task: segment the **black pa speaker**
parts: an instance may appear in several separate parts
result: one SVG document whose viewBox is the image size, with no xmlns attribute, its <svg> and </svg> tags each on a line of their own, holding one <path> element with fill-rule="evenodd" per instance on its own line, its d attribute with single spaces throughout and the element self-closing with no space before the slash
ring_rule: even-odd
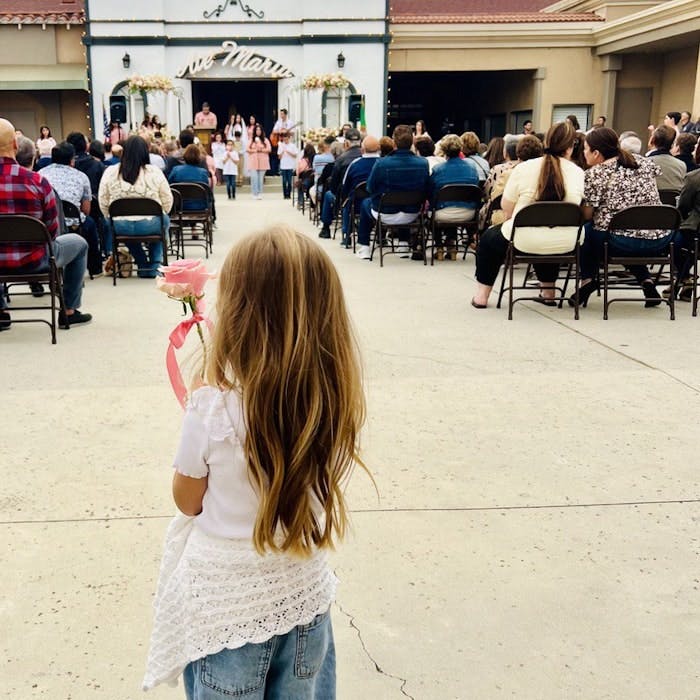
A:
<svg viewBox="0 0 700 700">
<path fill-rule="evenodd" d="M 109 99 L 110 101 L 110 122 L 117 122 L 124 125 L 127 121 L 126 104 L 126 97 L 118 95 L 111 95 Z"/>
<path fill-rule="evenodd" d="M 364 97 L 364 95 L 360 94 L 351 94 L 349 97 L 349 102 L 348 106 L 349 110 L 349 114 L 348 121 L 355 123 L 361 120 L 361 108 Z"/>
</svg>

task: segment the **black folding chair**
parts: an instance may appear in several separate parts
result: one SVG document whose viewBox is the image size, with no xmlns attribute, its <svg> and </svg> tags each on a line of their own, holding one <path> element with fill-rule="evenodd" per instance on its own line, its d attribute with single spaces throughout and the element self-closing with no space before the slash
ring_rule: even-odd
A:
<svg viewBox="0 0 700 700">
<path fill-rule="evenodd" d="M 12 308 L 13 315 L 12 323 L 28 323 L 35 322 L 47 324 L 51 330 L 52 344 L 56 344 L 57 308 L 65 314 L 61 271 L 57 266 L 51 237 L 44 223 L 38 219 L 25 215 L 0 215 L 0 245 L 42 246 L 46 248 L 48 261 L 43 271 L 21 272 L 11 268 L 0 268 L 0 289 L 7 287 L 6 299 L 10 299 L 9 289 L 16 285 L 30 285 L 34 283 L 48 284 L 50 304 L 18 305 Z M 42 309 L 51 309 L 51 321 L 42 318 L 16 318 L 14 313 Z M 31 292 L 13 292 L 12 296 L 24 297 L 32 296 Z M 68 329 L 70 325 L 66 324 L 62 328 Z"/>
<path fill-rule="evenodd" d="M 519 210 L 513 220 L 497 307 L 500 308 L 503 295 L 508 290 L 508 319 L 512 320 L 513 308 L 516 302 L 539 300 L 539 285 L 535 287 L 527 286 L 527 280 L 517 287 L 514 282 L 514 268 L 517 263 L 567 265 L 567 271 L 562 287 L 554 286 L 555 291 L 559 291 L 560 295 L 554 299 L 559 301 L 559 308 L 563 306 L 569 281 L 573 271 L 575 287 L 575 319 L 579 320 L 580 241 L 584 220 L 582 209 L 576 204 L 564 202 L 535 202 Z M 565 227 L 572 229 L 571 249 L 554 254 L 536 254 L 521 252 L 515 246 L 517 228 L 542 228 L 542 236 L 547 237 L 547 231 L 554 228 Z M 513 293 L 515 289 L 537 289 L 538 296 L 519 297 L 515 300 Z"/>
<path fill-rule="evenodd" d="M 675 293 L 674 244 L 671 242 L 666 253 L 657 255 L 617 256 L 610 254 L 609 247 L 610 236 L 617 231 L 634 230 L 662 230 L 675 231 L 679 229 L 681 218 L 680 213 L 673 205 L 642 205 L 629 207 L 614 214 L 608 227 L 608 237 L 604 244 L 603 291 L 604 320 L 608 320 L 608 308 L 613 302 L 624 301 L 648 301 L 643 297 L 609 298 L 609 289 L 640 289 L 637 282 L 632 283 L 626 279 L 610 281 L 609 265 L 668 265 L 669 273 L 667 282 L 672 291 L 666 299 L 660 297 L 659 301 L 668 303 L 670 311 L 670 319 L 675 321 Z M 663 283 L 657 274 L 655 284 Z"/>
<path fill-rule="evenodd" d="M 174 254 L 176 258 L 180 259 L 185 257 L 183 230 L 182 221 L 182 197 L 179 191 L 171 188 L 173 199 L 173 203 L 169 213 L 170 219 L 170 225 L 168 233 L 170 252 Z"/>
<path fill-rule="evenodd" d="M 166 238 L 165 222 L 161 204 L 153 199 L 143 198 L 124 198 L 113 201 L 109 207 L 109 216 L 110 224 L 113 234 L 113 261 L 112 270 L 113 286 L 116 286 L 117 277 L 122 276 L 121 263 L 118 253 L 119 243 L 147 243 L 161 242 L 163 247 L 164 264 L 168 265 L 168 244 Z M 160 217 L 160 230 L 157 234 L 123 235 L 116 232 L 114 225 L 114 219 L 128 216 L 136 216 L 145 217 L 149 216 Z"/>
<path fill-rule="evenodd" d="M 680 194 L 680 190 L 661 189 L 659 192 L 660 199 L 662 204 L 671 206 L 675 207 L 677 204 L 678 198 Z"/>
<path fill-rule="evenodd" d="M 342 206 L 349 206 L 349 229 L 346 240 L 346 248 L 350 248 L 350 241 L 352 244 L 353 252 L 356 252 L 356 246 L 357 230 L 359 223 L 360 208 L 363 202 L 369 195 L 366 181 L 362 181 L 355 186 L 352 192 Z"/>
<path fill-rule="evenodd" d="M 213 197 L 211 190 L 208 186 L 201 183 L 172 183 L 171 190 L 180 192 L 182 200 L 182 205 L 178 212 L 179 221 L 182 225 L 181 240 L 184 255 L 184 245 L 201 247 L 205 248 L 205 257 L 209 258 L 209 253 L 213 251 L 213 211 L 212 207 Z M 197 208 L 186 208 L 186 202 L 197 202 Z M 189 238 L 185 233 L 187 227 L 190 231 Z"/>
<path fill-rule="evenodd" d="M 380 267 L 383 267 L 383 257 L 387 255 L 401 253 L 395 248 L 393 234 L 399 229 L 408 229 L 416 244 L 420 245 L 420 249 L 423 253 L 423 261 L 426 266 L 427 262 L 425 251 L 425 224 L 423 207 L 426 199 L 426 193 L 422 191 L 393 191 L 381 195 L 370 256 L 372 261 L 375 249 L 379 245 L 380 261 Z M 383 217 L 393 212 L 387 212 L 387 208 L 399 211 L 405 211 L 409 209 L 416 209 L 416 219 L 410 223 L 398 224 L 387 223 Z"/>
<path fill-rule="evenodd" d="M 457 236 L 455 243 L 456 250 L 459 251 L 460 245 L 464 250 L 464 259 L 468 251 L 470 243 L 478 236 L 478 211 L 483 198 L 483 191 L 479 186 L 462 184 L 451 184 L 440 187 L 435 198 L 434 207 L 431 211 L 430 224 L 430 243 L 426 245 L 431 249 L 431 265 L 434 265 L 437 232 L 444 228 L 455 228 Z M 460 219 L 442 222 L 438 220 L 441 209 L 439 205 L 446 202 L 458 202 L 466 206 L 459 207 L 464 216 Z"/>
</svg>

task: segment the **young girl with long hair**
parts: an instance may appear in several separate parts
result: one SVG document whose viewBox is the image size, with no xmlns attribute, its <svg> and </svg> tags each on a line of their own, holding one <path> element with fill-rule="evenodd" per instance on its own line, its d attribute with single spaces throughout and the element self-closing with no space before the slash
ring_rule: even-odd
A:
<svg viewBox="0 0 700 700">
<path fill-rule="evenodd" d="M 194 391 L 186 409 L 180 446 L 174 461 L 173 495 L 181 513 L 169 527 L 155 604 L 155 619 L 144 689 L 175 680 L 182 672 L 188 700 L 224 696 L 333 700 L 335 696 L 335 655 L 329 610 L 337 585 L 326 555 L 344 535 L 348 522 L 344 489 L 355 463 L 360 464 L 357 439 L 366 414 L 359 361 L 339 278 L 328 256 L 312 240 L 282 225 L 248 236 L 231 249 L 220 272 L 216 321 L 204 373 L 208 384 Z"/>
<path fill-rule="evenodd" d="M 506 256 L 515 214 L 525 206 L 538 201 L 564 201 L 580 205 L 583 199 L 584 187 L 584 171 L 570 160 L 573 149 L 576 132 L 571 123 L 566 121 L 552 125 L 546 134 L 543 155 L 520 164 L 512 170 L 502 196 L 502 208 L 506 219 L 503 223 L 490 228 L 480 237 L 476 257 L 476 269 L 477 289 L 471 303 L 476 309 L 486 308 L 490 293 Z M 574 247 L 577 228 L 565 227 L 542 228 L 538 227 L 516 229 L 514 246 L 522 252 L 537 254 L 555 254 L 567 252 Z M 556 305 L 553 288 L 558 274 L 558 265 L 539 264 L 534 266 L 541 288 L 539 302 L 549 306 Z"/>
<path fill-rule="evenodd" d="M 262 199 L 265 172 L 270 169 L 270 161 L 271 145 L 261 124 L 255 124 L 253 131 L 253 135 L 247 146 L 248 164 L 251 180 L 251 191 L 254 199 Z"/>
</svg>

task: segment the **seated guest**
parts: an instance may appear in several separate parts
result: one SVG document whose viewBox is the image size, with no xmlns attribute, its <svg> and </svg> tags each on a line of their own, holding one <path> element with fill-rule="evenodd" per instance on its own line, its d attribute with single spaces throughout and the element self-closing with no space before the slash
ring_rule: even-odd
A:
<svg viewBox="0 0 700 700">
<path fill-rule="evenodd" d="M 356 255 L 361 259 L 370 259 L 370 234 L 378 215 L 381 198 L 385 193 L 407 191 L 422 191 L 427 193 L 429 184 L 429 170 L 427 161 L 411 152 L 413 141 L 412 127 L 406 125 L 398 125 L 394 130 L 392 136 L 397 148 L 391 155 L 376 162 L 367 181 L 367 189 L 370 195 L 362 202 L 358 231 L 358 249 Z M 419 208 L 410 207 L 404 210 L 382 211 L 382 219 L 386 224 L 410 224 L 419 216 Z M 413 259 L 422 260 L 424 255 L 422 250 L 414 250 Z"/>
<path fill-rule="evenodd" d="M 695 236 L 700 232 L 700 168 L 696 168 L 686 176 L 684 184 L 679 197 L 677 206 L 683 218 L 680 228 L 683 250 L 687 252 L 681 258 L 686 257 L 685 265 L 682 258 L 679 262 L 680 291 L 678 298 L 684 301 L 690 301 L 692 297 L 693 281 L 690 275 L 691 271 L 690 266 L 692 258 L 690 253 L 693 249 Z"/>
<path fill-rule="evenodd" d="M 90 143 L 88 149 L 88 154 L 100 163 L 104 164 L 105 156 L 105 150 L 104 145 L 102 142 L 95 140 Z"/>
<path fill-rule="evenodd" d="M 585 306 L 589 297 L 598 287 L 597 276 L 599 265 L 603 255 L 608 226 L 614 214 L 627 207 L 638 205 L 657 205 L 661 204 L 657 185 L 660 170 L 653 158 L 646 158 L 626 152 L 620 148 L 616 132 L 606 127 L 594 130 L 586 136 L 585 153 L 589 168 L 585 174 L 584 211 L 587 219 L 592 219 L 592 226 L 587 225 L 585 239 L 581 249 L 581 286 L 579 292 L 580 302 Z M 610 236 L 609 245 L 610 254 L 617 256 L 654 255 L 664 253 L 676 234 L 668 231 L 630 230 L 616 232 Z M 647 298 L 646 306 L 657 306 L 660 302 L 660 296 L 646 266 L 628 266 Z M 573 296 L 568 303 L 574 304 Z"/>
<path fill-rule="evenodd" d="M 663 124 L 673 129 L 678 133 L 680 131 L 679 126 L 681 119 L 681 113 L 676 111 L 672 111 L 665 114 L 663 121 Z"/>
<path fill-rule="evenodd" d="M 503 140 L 503 161 L 491 167 L 487 178 L 484 185 L 484 193 L 487 200 L 491 197 L 491 192 L 500 175 L 505 172 L 511 170 L 517 163 L 516 149 L 518 142 L 523 138 L 523 135 L 517 135 L 507 134 Z"/>
<path fill-rule="evenodd" d="M 58 267 L 63 269 L 63 290 L 65 310 L 59 313 L 60 325 L 75 325 L 89 322 L 92 318 L 90 314 L 80 312 L 83 281 L 85 275 L 88 246 L 83 238 L 75 234 L 63 234 L 60 230 L 55 194 L 49 182 L 39 174 L 19 165 L 15 158 L 17 151 L 17 138 L 14 127 L 9 121 L 0 118 L 0 214 L 25 214 L 43 221 L 53 239 L 54 253 Z M 27 244 L 2 244 L 0 248 L 0 267 L 13 273 L 41 271 L 47 269 L 48 263 L 46 247 Z M 5 306 L 5 296 L 0 294 L 0 330 L 10 329 L 11 317 Z"/>
<path fill-rule="evenodd" d="M 161 154 L 160 146 L 156 143 L 152 142 L 149 147 L 149 160 L 151 164 L 157 167 L 162 171 L 164 171 L 166 166 L 165 161 Z"/>
<path fill-rule="evenodd" d="M 317 152 L 313 159 L 312 166 L 314 173 L 314 178 L 315 184 L 309 189 L 309 195 L 313 203 L 316 203 L 318 195 L 322 195 L 322 188 L 319 189 L 319 181 L 326 165 L 333 163 L 335 159 L 334 155 L 330 152 L 330 145 L 336 139 L 330 138 L 325 139 L 319 143 Z"/>
<path fill-rule="evenodd" d="M 569 160 L 577 133 L 569 121 L 552 125 L 545 138 L 544 156 L 519 164 L 512 170 L 502 196 L 502 207 L 507 220 L 502 224 L 494 226 L 483 233 L 479 241 L 476 256 L 477 291 L 471 302 L 475 308 L 486 309 L 490 293 L 506 256 L 512 230 L 513 218 L 521 208 L 538 201 L 558 201 L 569 202 L 579 205 L 583 197 L 584 172 Z M 575 245 L 576 228 L 565 227 L 543 228 L 532 227 L 516 229 L 514 243 L 518 251 L 534 254 L 558 254 L 570 251 Z M 558 275 L 559 266 L 555 264 L 536 264 L 534 269 L 540 282 L 540 301 L 546 305 L 555 305 L 553 288 Z"/>
<path fill-rule="evenodd" d="M 682 111 L 680 120 L 678 124 L 679 133 L 696 133 L 696 124 L 691 121 L 691 116 L 690 112 L 686 111 Z"/>
<path fill-rule="evenodd" d="M 284 165 L 287 170 L 292 165 L 289 175 L 283 174 L 283 178 L 289 177 L 289 196 L 291 196 L 291 174 L 295 171 L 296 179 L 297 203 L 299 208 L 302 208 L 304 200 L 314 179 L 313 163 L 316 155 L 316 151 L 312 142 L 308 142 L 304 148 L 301 158 L 296 162 L 296 155 L 298 151 L 294 145 L 295 154 L 294 159 L 288 158 Z M 285 149 L 288 144 L 289 134 L 285 130 L 282 137 L 282 154 L 285 155 Z M 283 182 L 283 194 L 285 193 L 284 184 Z M 278 156 L 280 152 L 278 146 Z"/>
<path fill-rule="evenodd" d="M 341 198 L 343 202 L 342 219 L 342 235 L 341 245 L 349 245 L 348 237 L 350 229 L 350 214 L 355 188 L 361 183 L 367 181 L 372 170 L 379 158 L 379 141 L 374 136 L 366 135 L 362 143 L 362 156 L 351 163 L 345 172 L 341 192 Z"/>
<path fill-rule="evenodd" d="M 90 181 L 91 191 L 98 192 L 101 179 L 105 169 L 104 163 L 99 162 L 87 153 L 87 142 L 84 135 L 79 132 L 70 132 L 66 138 L 67 142 L 71 143 L 75 149 L 75 155 L 74 166 L 80 171 L 85 173 Z"/>
<path fill-rule="evenodd" d="M 651 135 L 649 143 L 652 150 L 646 154 L 658 167 L 660 171 L 656 179 L 657 189 L 662 190 L 670 190 L 679 192 L 682 188 L 687 169 L 685 163 L 671 155 L 670 150 L 677 135 L 675 129 L 666 125 L 655 128 Z"/>
<path fill-rule="evenodd" d="M 25 136 L 17 136 L 17 152 L 15 158 L 16 160 L 21 166 L 31 170 L 35 168 L 35 160 L 37 152 L 35 145 L 31 140 Z"/>
<path fill-rule="evenodd" d="M 61 201 L 68 202 L 79 210 L 80 220 L 66 216 L 65 221 L 66 230 L 76 232 L 80 227 L 89 247 L 87 260 L 89 273 L 94 276 L 102 273 L 102 265 L 97 228 L 94 220 L 89 216 L 92 199 L 92 194 L 88 177 L 73 166 L 75 151 L 72 145 L 67 142 L 63 142 L 52 149 L 52 163 L 40 171 L 41 175 L 49 181 Z"/>
<path fill-rule="evenodd" d="M 428 160 L 429 170 L 431 174 L 435 166 L 444 162 L 444 157 L 435 154 L 435 144 L 430 137 L 425 136 L 414 139 L 414 147 L 416 154 Z"/>
<path fill-rule="evenodd" d="M 642 141 L 635 132 L 631 131 L 621 133 L 619 138 L 620 148 L 633 154 L 642 155 Z"/>
<path fill-rule="evenodd" d="M 431 207 L 434 211 L 435 221 L 441 224 L 436 230 L 434 243 L 437 247 L 435 257 L 439 260 L 444 260 L 445 254 L 442 245 L 442 232 L 445 231 L 449 260 L 456 260 L 456 250 L 457 228 L 449 223 L 469 221 L 475 217 L 477 203 L 452 202 L 447 201 L 436 204 L 436 198 L 439 191 L 444 186 L 457 184 L 478 185 L 479 181 L 476 166 L 469 160 L 460 158 L 462 143 L 460 137 L 450 134 L 441 139 L 440 146 L 446 160 L 434 168 L 430 177 L 430 193 Z"/>
<path fill-rule="evenodd" d="M 130 136 L 125 143 L 121 163 L 108 168 L 102 180 L 99 191 L 99 205 L 105 218 L 105 242 L 108 251 L 113 251 L 113 232 L 109 223 L 109 207 L 112 202 L 125 198 L 144 198 L 153 199 L 161 205 L 163 213 L 163 222 L 166 232 L 169 225 L 168 213 L 172 208 L 173 196 L 165 176 L 158 168 L 150 164 L 148 146 L 140 136 Z M 139 277 L 156 277 L 158 268 L 163 262 L 163 248 L 161 242 L 149 243 L 149 253 L 147 257 L 141 243 L 137 241 L 126 244 L 137 265 Z M 114 223 L 115 231 L 121 235 L 141 235 L 158 234 L 161 229 L 161 218 L 156 216 L 119 217 Z"/>
<path fill-rule="evenodd" d="M 382 136 L 379 141 L 380 147 L 380 157 L 384 157 L 392 154 L 396 149 L 396 145 L 392 138 L 388 136 Z"/>
<path fill-rule="evenodd" d="M 333 165 L 331 176 L 327 186 L 324 191 L 321 215 L 322 229 L 319 234 L 319 238 L 331 238 L 330 226 L 333 221 L 335 210 L 336 198 L 339 193 L 346 170 L 350 163 L 361 156 L 361 134 L 356 128 L 344 129 L 343 154 L 337 157 Z"/>
<path fill-rule="evenodd" d="M 505 138 L 501 137 L 494 137 L 489 142 L 484 157 L 487 161 L 491 170 L 496 166 L 504 162 L 505 158 L 504 152 L 505 148 Z"/>
<path fill-rule="evenodd" d="M 209 189 L 210 183 L 210 173 L 201 167 L 201 153 L 198 146 L 194 144 L 189 144 L 184 152 L 184 164 L 175 166 L 171 171 L 167 181 L 171 184 L 180 183 L 196 183 L 204 185 Z M 206 209 L 207 205 L 204 202 L 195 200 L 183 200 L 183 210 L 193 211 Z"/>
<path fill-rule="evenodd" d="M 104 160 L 105 167 L 109 167 L 111 165 L 119 164 L 122 151 L 122 146 L 118 144 L 112 144 L 107 141 L 104 145 L 105 149 L 105 162 Z"/>
<path fill-rule="evenodd" d="M 478 137 L 473 131 L 469 131 L 462 134 L 462 152 L 465 158 L 471 160 L 476 167 L 480 183 L 485 183 L 490 171 L 489 163 L 479 154 L 480 142 Z"/>
<path fill-rule="evenodd" d="M 691 172 L 699 167 L 695 162 L 694 154 L 698 139 L 693 133 L 680 132 L 676 138 L 673 146 L 671 150 L 671 154 L 686 165 L 687 172 Z"/>
</svg>

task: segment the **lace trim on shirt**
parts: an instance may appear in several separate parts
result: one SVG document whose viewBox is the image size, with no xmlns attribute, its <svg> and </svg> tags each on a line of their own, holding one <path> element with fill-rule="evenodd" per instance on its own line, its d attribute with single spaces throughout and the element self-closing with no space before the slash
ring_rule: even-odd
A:
<svg viewBox="0 0 700 700">
<path fill-rule="evenodd" d="M 191 394 L 190 404 L 201 418 L 211 440 L 218 442 L 222 442 L 229 439 L 240 444 L 240 439 L 234 425 L 234 417 L 229 415 L 225 394 L 213 387 L 202 387 Z"/>
</svg>

